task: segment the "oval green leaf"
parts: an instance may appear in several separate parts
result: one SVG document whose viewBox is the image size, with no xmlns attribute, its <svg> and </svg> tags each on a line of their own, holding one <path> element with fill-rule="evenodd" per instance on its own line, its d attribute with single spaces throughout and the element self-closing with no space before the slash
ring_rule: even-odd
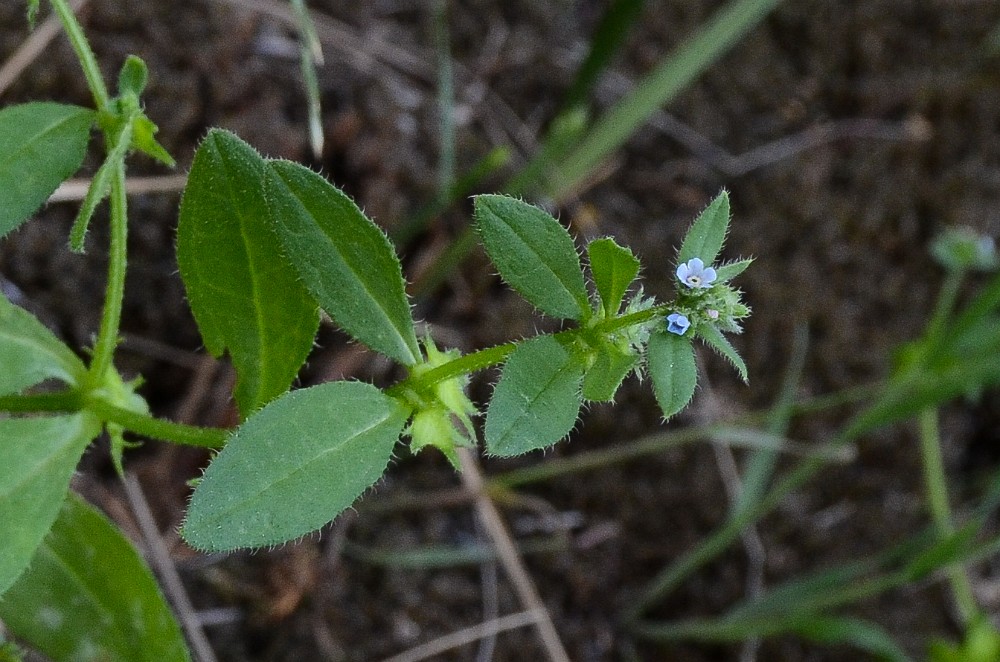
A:
<svg viewBox="0 0 1000 662">
<path fill-rule="evenodd" d="M 57 379 L 71 385 L 79 383 L 86 373 L 86 368 L 79 358 L 35 317 L 0 294 L 0 396 L 15 393 L 49 379 Z"/>
<path fill-rule="evenodd" d="M 86 446 L 100 431 L 100 426 L 91 416 L 83 414 L 61 416 L 0 419 L 0 438 L 5 459 L 0 465 L 0 520 L 3 524 L 3 552 L 0 556 L 0 596 L 6 591 L 28 565 L 35 551 L 52 525 L 64 500 L 73 473 Z"/>
<path fill-rule="evenodd" d="M 508 457 L 547 447 L 559 441 L 569 433 L 576 421 L 582 404 L 581 387 L 583 372 L 579 359 L 551 336 L 541 336 L 521 343 L 507 361 L 488 407 L 484 433 L 488 452 L 495 455 Z"/>
<path fill-rule="evenodd" d="M 754 259 L 750 258 L 727 263 L 716 267 L 717 277 L 717 283 L 724 283 L 733 279 L 747 269 L 752 263 Z"/>
<path fill-rule="evenodd" d="M 671 333 L 661 331 L 651 334 L 647 349 L 647 358 L 648 370 L 653 383 L 655 395 L 666 420 L 687 406 L 693 396 L 697 380 L 697 369 L 692 344 L 687 338 Z"/>
<path fill-rule="evenodd" d="M 29 568 L 0 600 L 0 617 L 12 634 L 56 662 L 87 660 L 126 660 L 138 662 L 186 662 L 190 659 L 185 642 L 152 574 L 132 545 L 108 519 L 77 496 L 70 494 L 63 504 L 50 533 L 36 551 Z"/>
<path fill-rule="evenodd" d="M 371 385 L 358 382 L 333 382 L 291 392 L 277 399 L 245 421 L 208 468 L 193 495 L 182 534 L 191 545 L 199 549 L 216 551 L 280 544 L 319 529 L 346 508 L 383 475 L 409 413 L 400 404 Z"/>
<path fill-rule="evenodd" d="M 369 347 L 406 365 L 416 365 L 420 355 L 400 263 L 388 238 L 350 199 L 321 176 L 300 165 L 284 161 L 270 161 L 268 165 L 266 194 L 281 241 L 305 285 L 328 314 L 353 337 Z"/>
<path fill-rule="evenodd" d="M 485 249 L 504 280 L 534 306 L 551 317 L 578 320 L 590 316 L 590 305 L 578 254 L 572 238 L 566 229 L 547 212 L 517 199 L 501 195 L 479 195 L 474 200 L 476 227 Z"/>
<path fill-rule="evenodd" d="M 585 399 L 593 401 L 612 401 L 617 391 L 626 377 L 635 367 L 638 362 L 638 357 L 630 351 L 624 350 L 611 343 L 604 343 L 599 349 L 598 354 L 594 362 L 587 370 L 583 380 L 582 393 Z"/>
<path fill-rule="evenodd" d="M 602 238 L 590 242 L 587 247 L 592 277 L 601 299 L 602 307 L 607 317 L 617 315 L 624 295 L 638 274 L 640 267 L 640 263 L 628 248 L 621 247 L 612 238 Z"/>
<path fill-rule="evenodd" d="M 730 207 L 728 194 L 724 189 L 697 217 L 687 232 L 681 246 L 678 257 L 678 263 L 684 263 L 695 257 L 702 259 L 706 266 L 713 264 L 721 251 L 727 233 L 730 220 Z"/>
<path fill-rule="evenodd" d="M 206 347 L 216 358 L 228 349 L 238 375 L 235 397 L 244 416 L 288 390 L 311 349 L 319 322 L 318 307 L 280 250 L 264 196 L 265 161 L 250 146 L 231 133 L 214 128 L 198 148 L 181 203 L 177 243 L 177 260 L 188 298 Z"/>
<path fill-rule="evenodd" d="M 10 107 L 0 111 L 0 189 L 3 193 L 3 203 L 0 207 L 0 237 L 4 236 L 23 222 L 42 205 L 61 183 L 79 169 L 85 154 L 95 113 L 82 107 L 45 102 L 34 102 Z"/>
</svg>

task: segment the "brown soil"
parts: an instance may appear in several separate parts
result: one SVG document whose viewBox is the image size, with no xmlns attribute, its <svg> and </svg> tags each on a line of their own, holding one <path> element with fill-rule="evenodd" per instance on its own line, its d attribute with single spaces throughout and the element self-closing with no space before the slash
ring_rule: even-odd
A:
<svg viewBox="0 0 1000 662">
<path fill-rule="evenodd" d="M 984 46 L 1000 18 L 1000 4 L 986 0 L 931 2 L 918 0 L 794 1 L 780 7 L 631 140 L 594 182 L 560 210 L 580 238 L 610 234 L 642 256 L 647 291 L 669 297 L 674 249 L 687 223 L 722 186 L 731 192 L 735 216 L 727 253 L 758 258 L 740 281 L 755 312 L 736 343 L 748 361 L 752 384 L 747 388 L 714 356 L 701 356 L 707 377 L 692 406 L 669 429 L 767 407 L 776 396 L 796 328 L 808 329 L 810 346 L 800 394 L 822 394 L 886 376 L 894 347 L 921 332 L 941 278 L 925 247 L 945 225 L 966 225 L 1000 235 L 1000 60 Z M 435 192 L 439 137 L 430 3 L 310 1 L 310 7 L 338 21 L 350 37 L 325 41 L 326 65 L 320 71 L 327 145 L 321 161 L 309 156 L 293 31 L 272 16 L 210 0 L 172 2 L 91 0 L 82 17 L 108 81 L 129 52 L 145 58 L 152 73 L 146 108 L 182 172 L 209 126 L 231 128 L 266 155 L 297 159 L 321 170 L 391 232 L 424 205 Z M 440 455 L 403 453 L 373 494 L 318 536 L 274 550 L 203 559 L 174 537 L 192 478 L 208 458 L 204 453 L 152 443 L 127 457 L 144 484 L 198 610 L 224 609 L 222 622 L 205 628 L 221 660 L 378 660 L 443 634 L 521 609 L 505 576 L 490 564 L 417 569 L 381 564 L 376 553 L 429 545 L 470 545 L 484 539 L 469 506 L 439 503 L 460 481 Z M 701 444 L 525 487 L 503 510 L 518 539 L 545 537 L 557 546 L 524 558 L 573 660 L 623 659 L 631 644 L 617 617 L 657 571 L 707 535 L 727 511 L 726 487 L 714 447 Z M 512 145 L 515 167 L 528 158 L 569 85 L 604 5 L 600 2 L 469 2 L 451 6 L 452 49 L 458 64 L 458 166 L 467 169 L 495 145 Z M 766 585 L 880 550 L 925 524 L 915 432 L 904 424 L 860 439 L 856 461 L 827 469 L 756 528 L 766 553 Z M 120 367 L 147 380 L 143 392 L 157 414 L 206 425 L 232 425 L 231 371 L 203 357 L 173 258 L 177 193 L 132 198 L 131 255 Z M 107 236 L 101 221 L 95 223 L 83 258 L 64 247 L 75 207 L 57 203 L 5 241 L 0 249 L 3 286 L 75 346 L 87 345 L 98 326 Z M 500 285 L 482 256 L 475 254 L 417 306 L 418 315 L 441 330 L 442 342 L 468 350 L 531 334 L 546 324 Z M 723 3 L 650 1 L 596 95 L 597 108 L 607 107 Z M 570 439 L 548 452 L 513 462 L 483 461 L 487 474 L 615 446 L 664 429 L 647 386 L 631 380 L 614 406 L 591 406 Z M 848 612 L 876 620 L 919 658 L 931 633 L 956 635 L 946 592 L 936 581 L 868 600 Z M 997 399 L 946 411 L 946 452 L 955 498 L 975 496 L 974 478 L 996 461 Z M 654 614 L 674 618 L 719 613 L 746 593 L 747 555 L 739 545 L 685 582 Z M 88 95 L 67 43 L 57 39 L 7 93 L 3 104 L 42 99 L 88 104 Z M 393 375 L 330 328 L 323 329 L 303 382 L 352 376 L 384 382 Z M 133 533 L 135 525 L 101 446 L 86 456 L 77 486 Z M 417 280 L 468 219 L 466 204 L 434 219 L 402 252 L 410 279 Z M 853 650 L 818 646 L 789 637 L 764 641 L 756 659 L 781 661 L 858 660 Z M 739 648 L 697 644 L 657 647 L 638 644 L 637 659 L 694 662 L 739 659 Z M 545 659 L 533 628 L 521 628 L 498 636 L 493 660 Z M 25 36 L 21 2 L 0 5 L 0 55 L 12 53 Z M 831 438 L 848 411 L 796 421 L 791 437 L 817 443 Z M 991 567 L 973 572 L 986 610 L 1000 609 Z M 798 148 L 783 156 L 753 151 L 788 136 Z M 157 164 L 135 157 L 134 174 L 165 174 Z M 473 645 L 435 659 L 477 660 Z M 474 396 L 485 399 L 492 374 L 473 382 Z"/>
</svg>

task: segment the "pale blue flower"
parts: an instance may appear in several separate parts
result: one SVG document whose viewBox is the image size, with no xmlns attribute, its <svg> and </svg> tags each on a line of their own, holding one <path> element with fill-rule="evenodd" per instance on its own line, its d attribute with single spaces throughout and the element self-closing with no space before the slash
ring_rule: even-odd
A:
<svg viewBox="0 0 1000 662">
<path fill-rule="evenodd" d="M 676 272 L 678 279 L 688 287 L 693 289 L 702 288 L 707 288 L 716 280 L 717 276 L 715 269 L 711 267 L 706 267 L 701 259 L 696 257 L 678 266 Z"/>
<path fill-rule="evenodd" d="M 685 315 L 678 313 L 672 313 L 666 317 L 667 325 L 667 331 L 674 334 L 683 336 L 691 325 L 690 320 Z"/>
</svg>

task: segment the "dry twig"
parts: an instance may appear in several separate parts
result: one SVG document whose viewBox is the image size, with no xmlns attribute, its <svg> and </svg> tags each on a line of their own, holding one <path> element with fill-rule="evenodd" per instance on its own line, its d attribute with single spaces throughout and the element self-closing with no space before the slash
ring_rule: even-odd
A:
<svg viewBox="0 0 1000 662">
<path fill-rule="evenodd" d="M 28 67 L 37 59 L 52 40 L 62 30 L 57 16 L 53 14 L 40 23 L 22 44 L 0 68 L 0 94 L 7 90 Z M 70 0 L 69 5 L 71 10 L 76 14 L 86 4 L 87 0 Z"/>
<path fill-rule="evenodd" d="M 150 552 L 150 561 L 156 570 L 163 588 L 175 610 L 195 655 L 200 662 L 216 662 L 216 657 L 202 629 L 200 620 L 189 598 L 167 548 L 161 536 L 138 480 L 133 475 L 127 475 L 124 480 L 125 492 Z"/>
<path fill-rule="evenodd" d="M 458 448 L 463 484 L 476 497 L 475 501 L 477 514 L 495 547 L 501 563 L 511 581 L 520 600 L 528 612 L 536 614 L 535 624 L 544 647 L 550 660 L 554 662 L 569 662 L 569 658 L 555 628 L 551 616 L 545 607 L 507 529 L 498 510 L 485 491 L 483 477 L 474 455 L 468 449 Z"/>
<path fill-rule="evenodd" d="M 499 633 L 508 630 L 526 626 L 538 622 L 539 618 L 546 617 L 533 610 L 528 610 L 481 623 L 449 634 L 416 647 L 385 660 L 382 662 L 418 662 L 450 650 Z"/>
</svg>

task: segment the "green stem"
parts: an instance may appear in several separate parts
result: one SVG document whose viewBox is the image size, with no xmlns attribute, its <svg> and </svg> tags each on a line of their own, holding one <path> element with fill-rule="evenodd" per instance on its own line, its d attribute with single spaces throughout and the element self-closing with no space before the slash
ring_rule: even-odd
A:
<svg viewBox="0 0 1000 662">
<path fill-rule="evenodd" d="M 321 46 L 312 19 L 306 6 L 304 0 L 290 0 L 295 15 L 299 32 L 300 58 L 300 69 L 306 94 L 310 144 L 316 159 L 322 158 L 324 140 L 321 116 L 321 101 L 316 66 L 323 63 L 323 56 Z"/>
<path fill-rule="evenodd" d="M 924 336 L 925 338 L 926 356 L 935 353 L 943 340 L 945 331 L 948 327 L 948 322 L 952 318 L 959 290 L 965 275 L 965 271 L 950 271 L 947 275 L 937 299 L 933 313 Z"/>
<path fill-rule="evenodd" d="M 517 347 L 517 342 L 510 342 L 464 355 L 437 367 L 418 377 L 410 377 L 387 390 L 390 395 L 399 396 L 408 390 L 423 391 L 438 383 L 497 365 L 505 361 Z M 583 327 L 570 329 L 553 334 L 554 337 L 568 341 L 572 341 L 580 337 L 589 337 L 596 333 L 606 335 L 625 328 L 649 322 L 673 309 L 670 303 L 630 314 L 601 321 L 591 327 Z"/>
<path fill-rule="evenodd" d="M 95 386 L 103 383 L 108 370 L 112 367 L 113 355 L 118 342 L 119 328 L 123 303 L 127 255 L 127 204 L 125 184 L 125 169 L 124 162 L 119 162 L 112 177 L 110 198 L 111 214 L 111 235 L 106 293 L 101 325 L 95 345 L 90 371 L 91 384 Z"/>
<path fill-rule="evenodd" d="M 135 434 L 154 439 L 186 445 L 215 449 L 224 446 L 232 431 L 220 428 L 206 428 L 176 423 L 117 407 L 98 398 L 89 398 L 86 403 L 87 409 L 100 417 L 103 421 L 116 424 Z"/>
<path fill-rule="evenodd" d="M 90 90 L 94 99 L 97 110 L 106 112 L 110 103 L 110 98 L 94 54 L 76 17 L 65 0 L 50 0 L 53 8 L 60 20 L 82 68 Z"/>
<path fill-rule="evenodd" d="M 936 408 L 927 408 L 919 414 L 919 426 L 925 485 L 930 513 L 939 537 L 943 539 L 954 534 L 954 529 L 948 494 L 938 422 L 938 414 Z M 962 621 L 967 624 L 979 612 L 970 581 L 963 567 L 959 563 L 948 568 L 948 574 L 955 603 Z"/>
<path fill-rule="evenodd" d="M 176 423 L 120 408 L 98 397 L 90 396 L 79 390 L 23 395 L 0 396 L 0 412 L 17 413 L 59 412 L 72 413 L 86 410 L 96 415 L 104 422 L 118 424 L 130 432 L 146 437 L 181 444 L 209 448 L 221 448 L 232 432 L 228 429 L 218 428 L 207 428 Z"/>
<path fill-rule="evenodd" d="M 21 395 L 9 395 L 0 397 L 0 412 L 15 413 L 61 412 L 75 412 L 83 408 L 84 397 L 81 391 L 64 391 L 62 392 Z"/>
</svg>

